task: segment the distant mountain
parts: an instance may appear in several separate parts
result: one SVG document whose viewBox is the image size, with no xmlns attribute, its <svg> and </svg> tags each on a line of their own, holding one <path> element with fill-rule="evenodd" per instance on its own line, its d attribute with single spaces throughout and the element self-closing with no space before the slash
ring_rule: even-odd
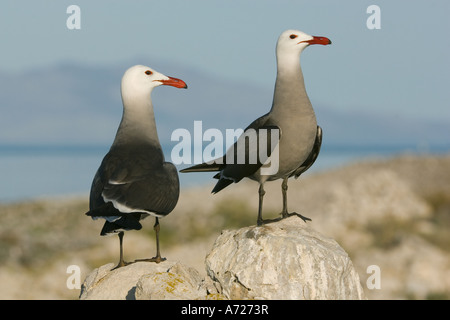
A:
<svg viewBox="0 0 450 320">
<path fill-rule="evenodd" d="M 30 70 L 21 74 L 10 74 L 0 73 L 0 98 L 2 102 L 2 114 L 0 118 L 0 145 L 109 145 L 112 141 L 121 117 L 122 109 L 120 94 L 120 82 L 123 72 L 134 62 L 108 67 L 93 67 L 69 63 L 56 65 L 46 69 Z M 171 132 L 178 128 L 184 128 L 193 133 L 194 120 L 203 120 L 203 130 L 210 128 L 227 129 L 243 128 L 256 118 L 270 110 L 273 91 L 273 87 L 262 87 L 219 77 L 187 67 L 171 64 L 161 61 L 154 61 L 150 66 L 165 74 L 183 79 L 189 86 L 188 90 L 181 90 L 170 87 L 160 87 L 152 94 L 160 139 L 164 145 L 173 144 L 170 140 Z M 315 107 L 319 123 L 324 131 L 324 144 L 337 147 L 414 145 L 427 146 L 449 146 L 450 128 L 445 120 L 424 121 L 399 114 L 381 114 L 363 109 L 350 111 L 337 110 L 330 106 L 322 106 L 315 96 L 311 98 Z M 135 59 L 147 63 L 148 59 Z"/>
</svg>

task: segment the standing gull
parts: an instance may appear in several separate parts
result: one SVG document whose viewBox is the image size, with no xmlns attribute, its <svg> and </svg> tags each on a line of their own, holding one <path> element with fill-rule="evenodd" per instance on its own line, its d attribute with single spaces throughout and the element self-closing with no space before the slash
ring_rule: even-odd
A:
<svg viewBox="0 0 450 320">
<path fill-rule="evenodd" d="M 85 213 L 95 219 L 102 218 L 106 220 L 101 231 L 101 236 L 118 233 L 120 245 L 120 259 L 116 268 L 130 264 L 123 259 L 123 250 L 122 246 L 124 231 L 131 230 L 140 230 L 142 227 L 139 221 L 150 215 L 155 217 L 154 229 L 156 234 L 156 240 L 157 252 L 155 258 L 139 260 L 157 262 L 166 260 L 160 256 L 159 239 L 159 219 L 169 214 L 175 208 L 179 195 L 179 181 L 176 167 L 171 163 L 165 161 L 161 146 L 158 138 L 151 96 L 152 89 L 163 84 L 179 88 L 188 88 L 182 80 L 166 76 L 146 66 L 138 65 L 132 67 L 126 71 L 122 79 L 121 88 L 123 107 L 123 115 L 113 143 L 109 151 L 104 158 L 93 180 L 90 195 L 89 212 Z"/>
<path fill-rule="evenodd" d="M 259 182 L 259 205 L 257 223 L 258 225 L 275 220 L 263 220 L 262 216 L 263 198 L 265 193 L 263 184 L 267 181 L 282 179 L 283 208 L 281 214 L 281 219 L 291 215 L 296 215 L 305 220 L 311 220 L 294 212 L 288 214 L 287 203 L 287 183 L 289 178 L 293 176 L 298 177 L 313 165 L 319 153 L 322 141 L 322 130 L 317 124 L 315 113 L 306 92 L 303 76 L 300 64 L 300 55 L 303 50 L 310 45 L 315 44 L 327 45 L 332 43 L 328 38 L 312 36 L 296 30 L 286 30 L 280 36 L 276 45 L 277 74 L 271 111 L 252 122 L 244 131 L 244 133 L 222 158 L 185 169 L 180 172 L 197 172 L 220 171 L 213 177 L 219 180 L 211 192 L 216 193 L 231 184 L 236 183 L 246 177 Z M 262 158 L 255 162 L 248 161 L 251 157 L 251 152 L 261 154 L 260 149 L 264 146 L 269 152 L 270 158 L 266 161 Z M 239 140 L 249 132 L 256 132 L 257 139 L 244 145 L 245 149 L 239 146 Z M 264 169 L 265 163 L 277 163 L 278 170 L 268 174 Z M 274 145 L 270 144 L 267 132 L 273 132 L 277 132 L 279 138 Z M 232 150 L 234 155 L 245 152 L 244 162 L 236 161 L 237 157 L 227 157 Z M 264 130 L 267 142 L 265 146 L 260 141 Z"/>
</svg>

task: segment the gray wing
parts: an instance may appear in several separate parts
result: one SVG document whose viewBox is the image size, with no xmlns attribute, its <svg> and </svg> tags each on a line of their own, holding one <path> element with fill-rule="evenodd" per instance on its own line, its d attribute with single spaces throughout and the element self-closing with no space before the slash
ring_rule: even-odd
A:
<svg viewBox="0 0 450 320">
<path fill-rule="evenodd" d="M 320 126 L 317 126 L 317 129 L 316 136 L 313 148 L 310 153 L 307 159 L 290 175 L 290 177 L 295 176 L 296 179 L 303 173 L 306 171 L 313 165 L 317 158 L 320 152 L 322 141 L 322 130 Z"/>
<path fill-rule="evenodd" d="M 271 123 L 268 117 L 264 116 L 256 120 L 246 128 L 235 144 L 227 150 L 227 152 L 223 159 L 225 165 L 222 171 L 222 176 L 226 178 L 230 178 L 236 181 L 236 182 L 255 173 L 264 163 L 278 144 L 280 135 L 279 131 L 279 127 Z M 278 136 L 277 136 L 274 144 L 272 144 L 272 130 L 278 130 Z"/>
<path fill-rule="evenodd" d="M 235 144 L 229 148 L 224 156 L 213 161 L 196 165 L 182 170 L 179 172 L 201 172 L 220 171 L 213 177 L 219 180 L 212 191 L 215 194 L 227 186 L 234 182 L 238 182 L 244 178 L 252 175 L 263 165 L 265 161 L 271 154 L 278 143 L 281 136 L 280 128 L 275 124 L 271 122 L 268 113 L 252 122 L 244 131 Z M 277 138 L 275 143 L 272 143 L 272 138 L 273 130 L 277 130 Z M 266 138 L 266 145 L 261 145 L 260 142 L 263 142 L 262 135 Z M 260 152 L 262 147 L 265 147 L 265 152 Z M 244 142 L 246 138 L 248 143 Z"/>
</svg>

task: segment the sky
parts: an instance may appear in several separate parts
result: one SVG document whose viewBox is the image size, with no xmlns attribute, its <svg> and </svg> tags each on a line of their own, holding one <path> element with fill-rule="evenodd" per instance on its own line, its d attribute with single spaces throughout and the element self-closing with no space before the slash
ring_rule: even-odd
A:
<svg viewBox="0 0 450 320">
<path fill-rule="evenodd" d="M 327 136 L 325 142 L 340 139 L 332 132 L 368 140 L 367 119 L 374 119 L 371 131 L 379 127 L 391 137 L 410 123 L 421 137 L 423 132 L 430 132 L 430 137 L 440 137 L 440 144 L 449 131 L 446 124 L 450 119 L 448 87 L 450 40 L 450 1 L 444 0 L 341 0 L 239 0 L 144 0 L 98 0 L 94 1 L 56 0 L 37 1 L 2 0 L 0 15 L 0 80 L 6 92 L 0 92 L 10 102 L 0 104 L 0 141 L 29 145 L 36 141 L 43 145 L 52 144 L 50 138 L 66 142 L 66 137 L 104 137 L 106 151 L 120 120 L 119 70 L 125 70 L 125 64 L 146 64 L 161 72 L 160 66 L 171 70 L 169 75 L 179 77 L 188 82 L 189 88 L 186 92 L 170 90 L 152 96 L 157 105 L 169 105 L 174 114 L 158 108 L 158 130 L 178 124 L 190 129 L 193 120 L 209 115 L 234 128 L 245 126 L 253 119 L 269 110 L 276 74 L 275 49 L 278 36 L 286 29 L 296 29 L 312 35 L 327 37 L 333 41 L 331 46 L 311 46 L 302 53 L 301 62 L 308 94 L 317 111 Z M 8 183 L 0 193 L 4 197 L 17 188 L 10 197 L 22 197 L 36 195 L 37 190 L 48 193 L 86 191 L 103 154 L 87 157 L 88 164 L 70 157 L 50 161 L 45 155 L 32 160 L 2 157 L 1 172 Z M 73 13 L 66 10 L 73 4 L 80 8 L 80 29 L 68 29 L 67 22 Z M 374 17 L 367 10 L 370 5 L 378 5 L 380 29 L 369 29 L 366 22 Z M 90 70 L 102 73 L 80 85 L 74 73 L 90 75 Z M 72 172 L 78 177 L 76 186 L 67 187 L 66 174 Z M 92 81 L 110 76 L 105 86 L 95 86 Z M 203 79 L 208 79 L 209 92 L 202 92 Z M 59 72 L 67 65 L 67 79 Z M 90 101 L 84 109 L 79 107 L 88 97 Z M 45 101 L 54 102 L 42 112 Z M 56 181 L 45 181 L 49 188 L 45 189 L 42 181 L 50 178 Z M 78 86 L 71 91 L 70 86 L 74 81 Z M 188 109 L 178 103 L 182 98 Z M 114 105 L 114 112 L 110 111 L 108 104 Z M 20 99 L 13 98 L 22 90 Z M 366 119 L 360 126 L 357 119 Z M 60 86 L 52 92 L 54 83 Z M 440 126 L 432 127 L 435 120 Z M 235 86 L 243 86 L 241 92 Z M 424 127 L 419 124 L 428 121 Z M 8 111 L 13 106 L 17 109 Z"/>
<path fill-rule="evenodd" d="M 442 0 L 422 1 L 398 1 L 330 0 L 304 1 L 291 0 L 225 1 L 210 0 L 144 1 L 3 1 L 0 16 L 0 37 L 2 45 L 0 73 L 23 74 L 64 62 L 78 63 L 93 67 L 114 65 L 122 61 L 144 56 L 191 67 L 215 76 L 273 89 L 276 69 L 275 60 L 275 44 L 280 33 L 287 29 L 297 29 L 312 35 L 325 36 L 333 40 L 331 47 L 313 46 L 303 52 L 301 60 L 309 95 L 322 104 L 341 110 L 354 110 L 369 109 L 379 113 L 387 112 L 412 118 L 439 119 L 450 119 L 447 94 L 449 68 L 448 57 L 450 42 L 448 35 L 450 28 L 450 2 Z M 80 7 L 80 29 L 69 30 L 66 23 L 71 14 L 66 12 L 68 7 L 74 4 Z M 373 13 L 366 13 L 370 4 L 380 7 L 380 29 L 369 29 L 366 23 Z"/>
</svg>

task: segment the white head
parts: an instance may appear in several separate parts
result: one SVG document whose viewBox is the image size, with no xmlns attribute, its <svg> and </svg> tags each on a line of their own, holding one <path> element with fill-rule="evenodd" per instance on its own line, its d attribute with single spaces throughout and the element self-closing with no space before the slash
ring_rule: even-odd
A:
<svg viewBox="0 0 450 320">
<path fill-rule="evenodd" d="M 149 96 L 154 87 L 162 85 L 167 85 L 179 88 L 188 88 L 185 82 L 179 79 L 167 76 L 156 71 L 149 67 L 141 65 L 137 65 L 128 69 L 123 75 L 121 85 L 122 96 L 124 99 L 129 98 L 137 98 L 143 96 Z"/>
<path fill-rule="evenodd" d="M 311 36 L 301 31 L 295 30 L 286 30 L 279 36 L 276 49 L 277 57 L 288 56 L 294 56 L 297 58 L 304 49 L 308 46 L 312 44 L 316 44 L 327 45 L 332 43 L 328 38 L 324 37 Z"/>
</svg>

